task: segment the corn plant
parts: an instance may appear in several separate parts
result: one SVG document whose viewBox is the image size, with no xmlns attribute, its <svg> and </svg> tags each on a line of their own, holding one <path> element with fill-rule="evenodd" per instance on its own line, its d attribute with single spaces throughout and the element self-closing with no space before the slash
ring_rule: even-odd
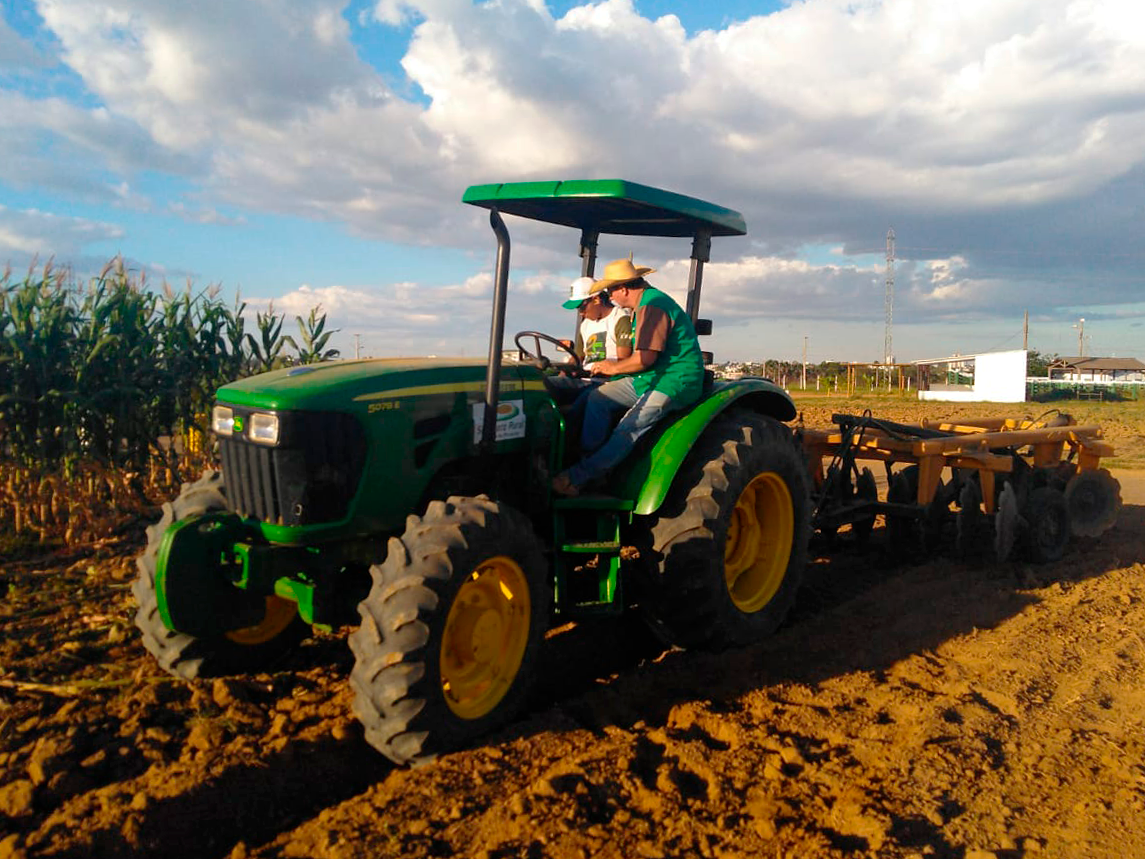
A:
<svg viewBox="0 0 1145 859">
<path fill-rule="evenodd" d="M 18 460 L 30 465 L 41 463 L 57 463 L 66 451 L 68 406 L 75 397 L 75 380 L 66 359 L 74 347 L 76 314 L 63 283 L 64 272 L 54 270 L 49 263 L 38 276 L 31 273 L 20 283 L 12 283 L 8 272 L 0 283 L 0 332 L 4 333 L 0 347 L 0 419 L 6 444 Z"/>
<path fill-rule="evenodd" d="M 285 365 L 286 361 L 281 352 L 288 345 L 296 348 L 292 338 L 281 334 L 284 317 L 275 314 L 271 303 L 265 313 L 256 312 L 256 326 L 259 332 L 258 340 L 251 334 L 247 333 L 247 341 L 251 349 L 251 363 L 253 372 L 265 372 Z"/>
<path fill-rule="evenodd" d="M 71 358 L 77 392 L 73 405 L 73 419 L 67 428 L 70 436 L 69 457 L 84 456 L 111 465 L 128 465 L 137 469 L 144 467 L 150 454 L 157 415 L 157 388 L 162 374 L 155 335 L 156 296 L 142 288 L 142 282 L 133 282 L 121 261 L 108 267 L 91 283 L 79 309 L 75 342 Z"/>
<path fill-rule="evenodd" d="M 336 358 L 337 350 L 327 349 L 326 317 L 315 308 L 306 320 L 297 316 L 304 348 L 281 333 L 284 317 L 270 308 L 256 315 L 257 338 L 246 329 L 245 304 L 236 297 L 233 309 L 219 299 L 217 286 L 195 293 L 189 286 L 179 294 L 164 286 L 161 294 L 148 288 L 144 275 L 131 272 L 119 258 L 84 286 L 69 282 L 66 271 L 47 265 L 16 282 L 7 271 L 0 278 L 0 530 L 36 533 L 40 539 L 84 540 L 108 535 L 153 502 L 170 496 L 211 462 L 212 452 L 204 429 L 216 388 L 232 379 L 297 362 Z"/>
<path fill-rule="evenodd" d="M 302 342 L 300 347 L 292 340 L 298 353 L 298 363 L 303 364 L 310 364 L 338 358 L 340 354 L 339 350 L 325 348 L 331 336 L 340 329 L 324 332 L 326 320 L 325 314 L 318 315 L 321 309 L 320 305 L 311 309 L 308 319 L 304 321 L 301 316 L 296 316 Z"/>
</svg>

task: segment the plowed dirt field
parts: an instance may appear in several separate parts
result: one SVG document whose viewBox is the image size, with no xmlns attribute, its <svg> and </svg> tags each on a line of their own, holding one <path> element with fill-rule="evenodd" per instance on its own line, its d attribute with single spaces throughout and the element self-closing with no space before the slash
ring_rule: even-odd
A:
<svg viewBox="0 0 1145 859">
<path fill-rule="evenodd" d="M 816 545 L 793 616 L 775 636 L 747 649 L 719 654 L 664 651 L 633 621 L 554 629 L 545 645 L 542 681 L 529 714 L 482 745 L 413 770 L 395 769 L 366 745 L 350 712 L 348 630 L 311 640 L 275 672 L 187 683 L 163 675 L 136 639 L 130 588 L 143 531 L 124 541 L 0 565 L 0 856 L 115 857 L 632 857 L 1145 857 L 1145 471 L 1119 470 L 1116 458 L 1108 463 L 1122 482 L 1123 507 L 1117 525 L 1100 539 L 1074 539 L 1061 562 L 1042 566 L 933 557 L 916 564 L 892 560 L 876 531 L 868 546 Z M 1108 404 L 1080 409 L 1131 462 L 1145 456 L 1145 427 Z M 1038 408 L 898 404 L 878 409 L 889 420 L 1041 412 Z M 807 426 L 826 426 L 832 409 L 827 404 L 806 409 Z"/>
</svg>

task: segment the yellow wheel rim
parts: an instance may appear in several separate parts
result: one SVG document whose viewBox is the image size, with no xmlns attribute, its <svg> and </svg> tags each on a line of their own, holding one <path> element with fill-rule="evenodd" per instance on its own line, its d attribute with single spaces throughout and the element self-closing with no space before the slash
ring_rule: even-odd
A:
<svg viewBox="0 0 1145 859">
<path fill-rule="evenodd" d="M 265 612 L 263 618 L 257 625 L 228 631 L 225 636 L 235 643 L 246 646 L 255 646 L 271 641 L 287 629 L 297 614 L 297 605 L 293 601 L 275 596 L 266 596 L 265 601 Z"/>
<path fill-rule="evenodd" d="M 744 613 L 753 613 L 760 610 L 772 600 L 784 580 L 790 556 L 794 532 L 794 511 L 790 491 L 782 478 L 774 472 L 764 472 L 753 478 L 737 500 L 731 518 L 725 542 L 724 560 L 726 585 L 734 604 Z"/>
<path fill-rule="evenodd" d="M 440 659 L 440 672 L 445 701 L 455 714 L 464 719 L 477 719 L 491 712 L 507 694 L 522 664 L 529 636 L 531 607 L 527 578 L 519 565 L 507 556 L 497 556 L 482 563 L 461 586 L 451 606 L 443 632 Z"/>
</svg>

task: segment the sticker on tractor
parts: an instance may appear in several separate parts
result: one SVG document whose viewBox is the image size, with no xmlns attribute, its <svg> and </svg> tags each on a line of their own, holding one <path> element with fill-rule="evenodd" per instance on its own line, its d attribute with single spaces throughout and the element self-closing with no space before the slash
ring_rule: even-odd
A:
<svg viewBox="0 0 1145 859">
<path fill-rule="evenodd" d="M 499 403 L 497 409 L 496 434 L 496 441 L 519 438 L 524 438 L 526 431 L 526 417 L 523 400 L 510 400 Z M 480 442 L 484 418 L 484 403 L 474 403 L 472 407 L 474 430 L 474 443 Z"/>
</svg>

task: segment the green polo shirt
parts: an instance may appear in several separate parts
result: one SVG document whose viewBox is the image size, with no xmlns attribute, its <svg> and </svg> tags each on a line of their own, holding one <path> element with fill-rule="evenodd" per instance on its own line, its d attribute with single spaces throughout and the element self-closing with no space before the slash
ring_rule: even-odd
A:
<svg viewBox="0 0 1145 859">
<path fill-rule="evenodd" d="M 633 351 L 652 350 L 658 353 L 655 363 L 648 369 L 632 375 L 634 388 L 639 396 L 653 389 L 669 396 L 677 406 L 687 406 L 699 399 L 702 393 L 704 368 L 700 347 L 691 319 L 670 296 L 653 287 L 645 287 L 635 314 L 635 331 Z"/>
</svg>

